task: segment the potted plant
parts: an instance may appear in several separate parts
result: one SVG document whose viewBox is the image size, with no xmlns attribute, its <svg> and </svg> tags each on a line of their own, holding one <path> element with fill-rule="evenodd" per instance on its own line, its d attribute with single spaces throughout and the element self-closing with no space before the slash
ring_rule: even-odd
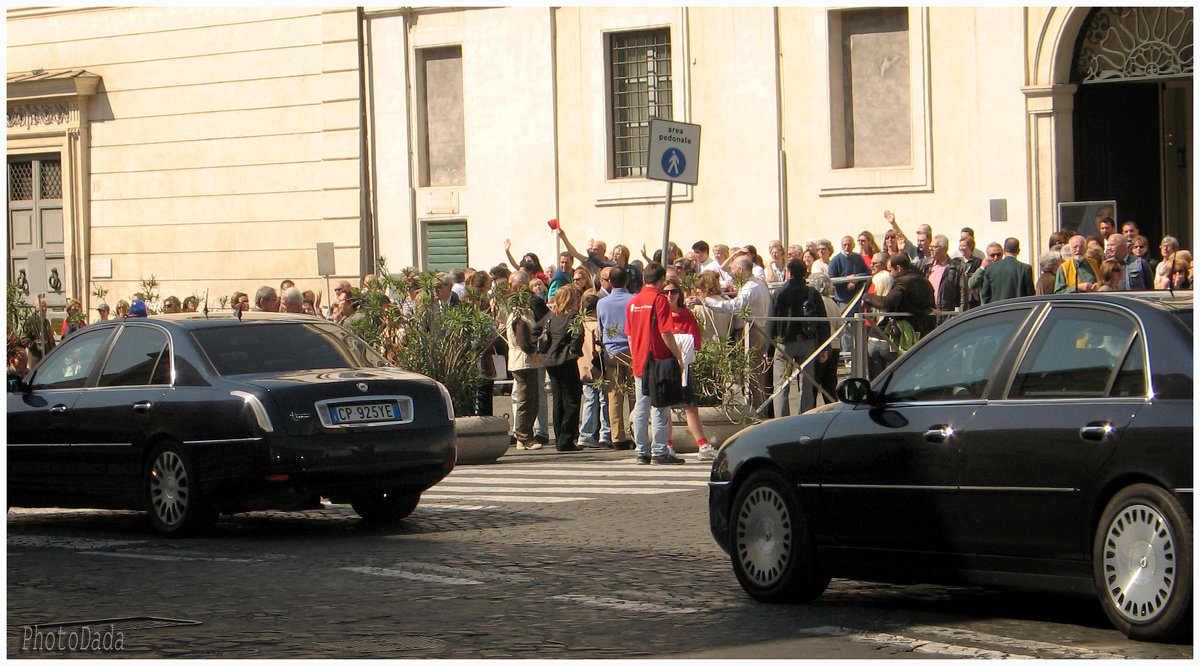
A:
<svg viewBox="0 0 1200 666">
<path fill-rule="evenodd" d="M 497 333 L 496 323 L 488 312 L 470 302 L 444 304 L 437 298 L 442 279 L 434 272 L 420 273 L 409 267 L 396 276 L 388 272 L 385 258 L 377 261 L 377 278 L 362 289 L 352 289 L 351 298 L 357 303 L 357 314 L 347 320 L 347 327 L 399 367 L 428 376 L 444 385 L 451 396 L 458 433 L 458 462 L 467 464 L 493 461 L 508 450 L 508 428 L 506 419 L 492 416 L 474 416 L 477 391 L 483 379 L 482 361 Z M 397 304 L 386 295 L 390 292 L 405 300 Z"/>
</svg>

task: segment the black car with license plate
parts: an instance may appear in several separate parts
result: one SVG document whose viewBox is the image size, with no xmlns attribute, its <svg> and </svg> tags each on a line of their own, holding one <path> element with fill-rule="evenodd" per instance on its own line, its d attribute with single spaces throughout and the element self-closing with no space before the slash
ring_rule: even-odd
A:
<svg viewBox="0 0 1200 666">
<path fill-rule="evenodd" d="M 981 585 L 1096 595 L 1112 623 L 1133 639 L 1167 640 L 1190 628 L 1192 597 L 1193 426 L 1192 292 L 1124 292 L 1011 299 L 974 309 L 943 324 L 871 382 L 851 377 L 837 388 L 840 402 L 746 429 L 721 448 L 711 474 L 709 508 L 712 536 L 730 556 L 737 579 L 751 597 L 768 602 L 803 602 L 820 596 L 831 577 L 885 581 Z"/>
<path fill-rule="evenodd" d="M 313 316 L 257 313 L 211 315 L 187 313 L 110 321 L 87 326 L 65 339 L 23 379 L 9 377 L 7 424 L 9 506 L 94 508 L 147 510 L 154 529 L 169 535 L 192 533 L 212 525 L 219 513 L 320 507 L 319 497 L 349 503 L 367 520 L 395 521 L 413 512 L 423 491 L 450 474 L 456 459 L 453 412 L 448 391 L 435 380 L 396 368 L 344 328 Z"/>
</svg>

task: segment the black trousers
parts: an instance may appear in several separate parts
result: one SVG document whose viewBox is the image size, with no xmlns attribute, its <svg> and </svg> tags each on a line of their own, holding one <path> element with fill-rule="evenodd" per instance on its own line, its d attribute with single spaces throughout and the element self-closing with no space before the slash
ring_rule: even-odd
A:
<svg viewBox="0 0 1200 666">
<path fill-rule="evenodd" d="M 572 359 L 562 364 L 545 368 L 549 378 L 553 404 L 552 417 L 556 440 L 556 449 L 561 450 L 575 446 L 578 436 L 582 395 L 582 384 L 580 379 L 576 360 Z"/>
</svg>

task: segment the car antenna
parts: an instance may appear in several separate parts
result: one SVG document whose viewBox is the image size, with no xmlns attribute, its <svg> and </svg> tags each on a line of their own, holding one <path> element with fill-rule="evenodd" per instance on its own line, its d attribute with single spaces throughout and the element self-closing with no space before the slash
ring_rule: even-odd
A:
<svg viewBox="0 0 1200 666">
<path fill-rule="evenodd" d="M 209 316 L 208 297 L 209 292 L 207 288 L 204 299 L 204 307 L 202 311 L 206 318 L 206 320 Z"/>
</svg>

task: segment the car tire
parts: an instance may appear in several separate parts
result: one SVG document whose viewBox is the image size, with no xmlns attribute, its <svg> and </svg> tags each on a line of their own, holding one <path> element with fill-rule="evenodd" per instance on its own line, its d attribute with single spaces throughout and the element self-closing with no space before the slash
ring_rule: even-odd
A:
<svg viewBox="0 0 1200 666">
<path fill-rule="evenodd" d="M 1162 642 L 1174 639 L 1191 626 L 1192 598 L 1192 521 L 1174 495 L 1159 487 L 1147 484 L 1136 484 L 1123 489 L 1115 495 L 1104 510 L 1096 530 L 1093 547 L 1093 572 L 1098 595 L 1105 613 L 1113 624 L 1128 637 L 1137 640 Z"/>
<path fill-rule="evenodd" d="M 416 489 L 402 488 L 392 491 L 361 497 L 350 502 L 352 507 L 365 521 L 379 523 L 395 523 L 410 516 L 417 506 L 421 496 L 421 491 Z"/>
<path fill-rule="evenodd" d="M 202 533 L 212 527 L 217 518 L 217 511 L 206 502 L 189 455 L 182 447 L 172 443 L 156 446 L 153 450 L 145 473 L 145 484 L 150 524 L 154 530 L 168 537 L 188 536 Z"/>
<path fill-rule="evenodd" d="M 742 483 L 731 506 L 729 543 L 733 568 L 743 589 L 756 600 L 773 603 L 804 603 L 823 594 L 830 578 L 819 564 L 813 539 L 805 518 L 786 479 L 774 470 L 764 470 L 755 473 Z"/>
</svg>

